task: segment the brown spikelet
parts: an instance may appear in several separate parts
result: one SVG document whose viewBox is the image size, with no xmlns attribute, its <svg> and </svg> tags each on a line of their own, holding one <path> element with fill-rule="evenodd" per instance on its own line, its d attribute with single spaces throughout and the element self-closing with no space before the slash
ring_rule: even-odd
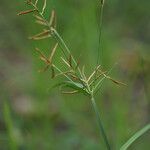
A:
<svg viewBox="0 0 150 150">
<path fill-rule="evenodd" d="M 101 0 L 101 5 L 103 6 L 105 1 L 106 0 Z"/>
<path fill-rule="evenodd" d="M 17 14 L 18 15 L 23 15 L 31 13 L 37 11 L 36 9 L 32 9 L 30 10 L 22 11 Z"/>
<path fill-rule="evenodd" d="M 30 5 L 32 1 L 33 0 L 27 0 L 26 3 Z"/>
<path fill-rule="evenodd" d="M 58 44 L 59 43 L 56 43 L 53 49 L 52 50 L 52 51 L 48 59 L 50 61 L 52 61 L 52 59 L 56 51 Z"/>
<path fill-rule="evenodd" d="M 61 56 L 62 61 L 69 67 L 70 67 L 69 63 L 62 57 Z"/>
<path fill-rule="evenodd" d="M 71 68 L 72 66 L 72 57 L 70 53 L 68 61 L 70 66 Z"/>
<path fill-rule="evenodd" d="M 29 39 L 36 40 L 38 40 L 46 38 L 51 37 L 50 32 L 50 30 L 44 30 L 44 31 L 31 37 L 29 37 Z"/>
<path fill-rule="evenodd" d="M 67 75 L 71 73 L 70 71 L 64 71 L 66 72 L 62 72 L 54 76 L 56 77 L 64 75 Z"/>
<path fill-rule="evenodd" d="M 39 20 L 36 20 L 36 23 L 42 25 L 46 26 L 48 25 L 44 22 Z"/>
<path fill-rule="evenodd" d="M 115 80 L 111 78 L 110 79 L 110 80 L 119 85 L 123 85 L 125 86 L 127 85 L 119 81 Z"/>
<path fill-rule="evenodd" d="M 112 78 L 108 76 L 105 77 L 111 80 L 111 81 L 118 85 L 125 85 L 123 86 L 127 85 L 119 81 L 115 80 Z"/>
<path fill-rule="evenodd" d="M 48 65 L 51 63 L 41 51 L 37 48 L 35 49 L 40 55 L 40 59 L 46 63 Z"/>
<path fill-rule="evenodd" d="M 95 74 L 97 74 L 97 72 L 100 67 L 100 65 L 98 65 L 88 78 L 87 81 L 88 83 L 90 81 Z"/>
<path fill-rule="evenodd" d="M 49 66 L 50 65 L 46 65 L 44 68 L 38 71 L 38 72 L 42 73 L 40 72 L 46 72 L 48 70 Z"/>
<path fill-rule="evenodd" d="M 75 91 L 61 91 L 62 94 L 75 94 L 79 92 L 78 90 L 73 90 Z"/>
<path fill-rule="evenodd" d="M 41 14 L 43 14 L 45 10 L 47 2 L 47 0 L 44 0 L 43 6 Z"/>
<path fill-rule="evenodd" d="M 46 57 L 41 51 L 39 48 L 35 48 L 35 49 L 42 57 L 46 58 Z"/>
<path fill-rule="evenodd" d="M 99 74 L 96 75 L 96 80 L 99 78 L 103 75 L 107 73 L 107 71 L 100 71 Z"/>
<path fill-rule="evenodd" d="M 72 74 L 68 74 L 72 77 L 73 80 L 78 80 L 80 79 L 76 76 Z"/>
<path fill-rule="evenodd" d="M 50 19 L 49 23 L 50 25 L 51 26 L 55 28 L 56 28 L 56 21 L 57 23 L 56 18 L 56 14 L 54 8 L 51 12 Z"/>
<path fill-rule="evenodd" d="M 55 71 L 53 65 L 51 67 L 51 78 L 54 78 L 55 76 Z"/>
<path fill-rule="evenodd" d="M 54 16 L 53 26 L 56 30 L 57 22 L 57 18 L 55 10 L 54 13 L 55 11 Z"/>
<path fill-rule="evenodd" d="M 37 5 L 38 1 L 38 0 L 35 1 L 35 7 Z"/>
<path fill-rule="evenodd" d="M 50 61 L 48 60 L 46 60 L 48 59 L 42 56 L 40 56 L 40 59 L 46 63 L 46 64 L 50 64 Z"/>
<path fill-rule="evenodd" d="M 75 65 L 75 70 L 78 69 L 78 68 L 80 64 L 80 60 L 78 60 L 76 66 Z"/>
<path fill-rule="evenodd" d="M 34 15 L 34 16 L 37 20 L 45 22 L 45 20 L 41 17 L 37 15 Z"/>
<path fill-rule="evenodd" d="M 48 38 L 50 38 L 52 36 L 49 34 L 44 36 L 38 37 L 34 37 L 28 39 L 37 40 L 42 40 Z"/>
</svg>

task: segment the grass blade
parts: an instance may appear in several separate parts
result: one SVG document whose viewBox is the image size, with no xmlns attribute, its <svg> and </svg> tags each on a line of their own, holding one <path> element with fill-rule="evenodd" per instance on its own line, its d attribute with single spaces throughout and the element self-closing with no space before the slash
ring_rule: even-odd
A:
<svg viewBox="0 0 150 150">
<path fill-rule="evenodd" d="M 141 136 L 149 130 L 150 130 L 150 124 L 147 125 L 143 128 L 137 132 L 124 144 L 120 149 L 120 150 L 124 150 L 128 149 L 129 145 L 130 147 L 133 142 L 134 142 Z"/>
<path fill-rule="evenodd" d="M 13 128 L 13 124 L 11 116 L 11 114 L 9 106 L 7 102 L 5 102 L 4 105 L 4 111 L 3 112 L 6 126 L 9 138 L 9 140 L 10 150 L 17 150 L 18 149 L 17 146 L 14 136 Z"/>
</svg>

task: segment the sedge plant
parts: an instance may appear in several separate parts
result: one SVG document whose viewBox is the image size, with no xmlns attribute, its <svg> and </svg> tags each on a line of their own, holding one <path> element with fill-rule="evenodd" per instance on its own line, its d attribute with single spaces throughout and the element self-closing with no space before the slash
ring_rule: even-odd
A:
<svg viewBox="0 0 150 150">
<path fill-rule="evenodd" d="M 118 85 L 125 85 L 125 84 L 119 81 L 115 80 L 108 75 L 110 71 L 103 71 L 101 66 L 97 61 L 97 65 L 94 68 L 90 75 L 87 76 L 85 72 L 85 66 L 83 65 L 81 66 L 80 62 L 77 60 L 75 58 L 62 37 L 59 33 L 56 27 L 56 14 L 55 10 L 51 10 L 50 20 L 46 19 L 45 15 L 45 11 L 47 4 L 47 0 L 43 0 L 43 5 L 41 9 L 39 6 L 39 0 L 27 0 L 26 3 L 29 7 L 30 9 L 21 12 L 17 14 L 20 15 L 32 14 L 37 24 L 41 25 L 43 27 L 43 31 L 29 38 L 33 40 L 41 40 L 49 38 L 53 38 L 56 43 L 50 52 L 50 55 L 45 55 L 42 50 L 38 49 L 40 48 L 35 48 L 35 49 L 39 55 L 40 58 L 45 64 L 44 68 L 40 71 L 44 72 L 48 70 L 49 68 L 51 71 L 51 76 L 53 79 L 62 76 L 64 77 L 64 81 L 57 84 L 56 86 L 62 87 L 60 88 L 61 92 L 65 94 L 74 94 L 79 93 L 83 94 L 89 98 L 93 107 L 98 123 L 100 131 L 100 133 L 102 136 L 106 146 L 107 150 L 111 150 L 111 146 L 110 145 L 105 131 L 102 123 L 100 113 L 99 113 L 97 105 L 95 101 L 95 95 L 99 90 L 104 79 L 107 79 Z M 62 65 L 66 67 L 64 70 L 60 67 L 55 64 L 53 60 L 54 60 L 55 54 L 58 49 L 58 47 L 60 48 L 62 52 L 62 56 L 60 58 L 61 62 L 62 60 Z M 128 148 L 130 144 L 135 140 L 132 139 L 126 143 L 120 150 L 124 150 Z M 104 3 L 104 0 L 100 0 L 101 12 L 101 22 L 102 20 L 102 15 Z M 150 127 L 150 125 L 145 128 L 147 129 L 141 131 L 147 131 Z M 101 30 L 100 32 L 99 41 L 101 38 Z M 69 91 L 64 91 L 65 88 L 69 89 Z M 139 132 L 141 133 L 137 135 L 139 136 L 144 132 Z M 101 25 L 100 23 L 100 27 L 101 29 Z"/>
</svg>

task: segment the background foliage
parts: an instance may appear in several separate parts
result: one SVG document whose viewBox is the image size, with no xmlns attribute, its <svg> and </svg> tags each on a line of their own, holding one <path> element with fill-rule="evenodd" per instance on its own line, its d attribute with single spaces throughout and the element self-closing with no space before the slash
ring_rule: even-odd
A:
<svg viewBox="0 0 150 150">
<path fill-rule="evenodd" d="M 74 96 L 63 95 L 57 90 L 50 90 L 50 87 L 56 83 L 50 77 L 50 73 L 38 73 L 38 71 L 43 65 L 34 50 L 34 47 L 37 46 L 46 51 L 52 47 L 52 42 L 47 41 L 35 42 L 29 41 L 26 37 L 35 33 L 40 29 L 32 20 L 32 16 L 27 16 L 19 18 L 16 14 L 21 10 L 27 9 L 22 1 L 12 0 L 2 0 L 0 7 L 0 105 L 0 149 L 5 150 L 10 149 L 9 145 L 11 137 L 19 149 L 39 150 L 44 149 L 57 150 L 61 149 L 70 150 L 90 150 L 105 149 L 102 140 L 99 136 L 97 124 L 89 100 L 80 95 Z M 144 0 L 142 2 L 138 0 L 127 1 L 114 0 L 105 2 L 102 36 L 102 45 L 100 61 L 103 67 L 107 70 L 117 63 L 117 64 L 110 75 L 127 83 L 127 87 L 117 87 L 109 81 L 104 82 L 101 90 L 97 96 L 97 101 L 108 136 L 113 149 L 117 149 L 136 131 L 150 121 L 150 96 L 149 91 L 150 71 L 149 46 L 150 32 L 150 10 L 149 12 L 150 1 Z M 56 9 L 58 18 L 57 29 L 62 35 L 75 56 L 81 60 L 81 64 L 85 62 L 87 71 L 91 70 L 96 63 L 98 44 L 98 23 L 100 15 L 99 10 L 98 1 L 76 0 L 66 0 L 56 1 L 52 0 L 48 2 L 47 17 L 48 17 L 52 8 Z M 149 142 L 150 134 L 148 132 L 134 144 L 130 149 L 137 150 L 148 150 L 150 146 Z M 10 107 L 10 116 L 9 120 L 4 105 L 4 104 L 7 101 Z M 10 132 L 8 129 L 8 123 L 12 124 Z"/>
</svg>

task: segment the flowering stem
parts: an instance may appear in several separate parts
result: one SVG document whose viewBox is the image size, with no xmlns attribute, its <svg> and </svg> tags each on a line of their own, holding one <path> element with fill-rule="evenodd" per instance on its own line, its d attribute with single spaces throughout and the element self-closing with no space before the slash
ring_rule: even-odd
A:
<svg viewBox="0 0 150 150">
<path fill-rule="evenodd" d="M 62 50 L 65 56 L 66 57 L 67 57 L 65 53 L 65 51 L 69 54 L 71 54 L 70 50 L 69 49 L 63 39 L 60 35 L 55 29 L 51 27 L 50 29 L 51 29 L 52 34 L 61 47 Z M 76 67 L 77 65 L 77 63 L 73 56 L 72 55 L 72 59 L 75 65 Z M 80 68 L 77 68 L 79 73 L 81 77 L 83 77 L 81 72 Z M 63 47 L 64 47 L 66 49 L 64 50 Z"/>
<path fill-rule="evenodd" d="M 92 105 L 94 109 L 96 116 L 99 126 L 100 134 L 102 134 L 102 136 L 107 148 L 107 150 L 111 150 L 108 140 L 108 139 L 105 132 L 104 128 L 102 124 L 101 117 L 97 107 L 97 104 L 96 103 L 93 95 L 91 95 L 91 99 Z"/>
</svg>

